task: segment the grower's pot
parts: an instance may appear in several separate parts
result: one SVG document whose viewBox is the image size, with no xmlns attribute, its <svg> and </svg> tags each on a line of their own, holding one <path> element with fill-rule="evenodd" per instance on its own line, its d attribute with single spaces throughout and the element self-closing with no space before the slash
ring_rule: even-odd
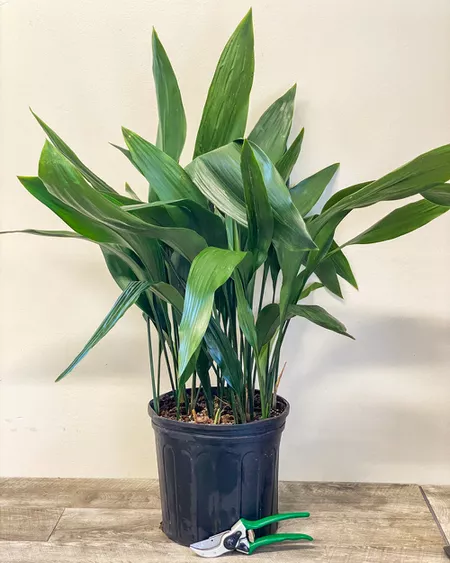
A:
<svg viewBox="0 0 450 563">
<path fill-rule="evenodd" d="M 230 528 L 239 518 L 258 519 L 278 512 L 278 472 L 279 444 L 289 410 L 289 402 L 278 396 L 278 402 L 285 408 L 279 416 L 245 424 L 229 425 L 205 425 L 171 420 L 157 415 L 150 401 L 148 410 L 155 433 L 162 509 L 162 529 L 170 539 L 183 545 L 188 545 Z M 260 530 L 260 534 L 274 533 L 276 528 L 273 526 Z"/>
</svg>

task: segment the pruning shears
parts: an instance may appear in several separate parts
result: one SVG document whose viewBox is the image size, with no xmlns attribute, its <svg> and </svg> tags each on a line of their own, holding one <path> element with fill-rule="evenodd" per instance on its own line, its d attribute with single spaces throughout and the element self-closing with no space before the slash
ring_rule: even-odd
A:
<svg viewBox="0 0 450 563">
<path fill-rule="evenodd" d="M 210 537 L 207 539 L 190 545 L 190 547 L 197 555 L 208 558 L 217 557 L 230 552 L 235 551 L 250 555 L 259 547 L 289 540 L 294 541 L 302 540 L 313 541 L 312 537 L 306 534 L 294 533 L 283 533 L 266 536 L 256 539 L 253 530 L 259 529 L 265 526 L 284 520 L 298 518 L 306 518 L 310 516 L 310 512 L 295 512 L 291 513 L 283 513 L 270 516 L 258 520 L 252 521 L 242 518 L 237 523 L 233 525 L 231 529 Z"/>
</svg>

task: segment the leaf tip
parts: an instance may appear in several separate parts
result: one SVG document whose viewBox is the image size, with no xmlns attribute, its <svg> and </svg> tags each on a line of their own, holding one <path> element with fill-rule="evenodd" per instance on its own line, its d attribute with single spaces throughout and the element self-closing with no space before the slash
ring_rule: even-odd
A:
<svg viewBox="0 0 450 563">
<path fill-rule="evenodd" d="M 249 27 L 253 29 L 253 16 L 252 7 L 250 7 L 250 8 L 242 20 L 239 26 L 240 27 Z"/>
</svg>

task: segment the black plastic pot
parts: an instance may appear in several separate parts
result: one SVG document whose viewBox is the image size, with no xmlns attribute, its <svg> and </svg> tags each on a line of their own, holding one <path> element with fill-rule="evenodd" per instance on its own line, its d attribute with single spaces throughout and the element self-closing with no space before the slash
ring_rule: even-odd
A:
<svg viewBox="0 0 450 563">
<path fill-rule="evenodd" d="M 289 410 L 289 402 L 278 396 L 285 409 L 278 417 L 237 425 L 203 425 L 176 421 L 157 416 L 150 401 L 148 410 L 155 433 L 162 511 L 162 529 L 169 538 L 182 545 L 188 545 L 228 529 L 240 518 L 258 519 L 278 512 L 278 468 L 280 439 Z M 259 531 L 259 536 L 276 532 L 276 525 Z"/>
</svg>

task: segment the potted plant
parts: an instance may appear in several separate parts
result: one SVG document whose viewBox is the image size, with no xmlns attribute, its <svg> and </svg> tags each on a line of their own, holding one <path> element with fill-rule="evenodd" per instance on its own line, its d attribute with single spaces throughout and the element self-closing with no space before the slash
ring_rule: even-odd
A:
<svg viewBox="0 0 450 563">
<path fill-rule="evenodd" d="M 48 125 L 35 116 L 47 135 L 36 177 L 19 177 L 24 188 L 55 213 L 73 230 L 69 231 L 26 231 L 37 235 L 78 238 L 98 244 L 110 273 L 123 292 L 88 343 L 56 380 L 61 381 L 135 303 L 142 311 L 148 335 L 152 392 L 149 413 L 156 433 L 164 532 L 175 541 L 186 545 L 228 528 L 240 517 L 257 518 L 277 512 L 278 448 L 290 405 L 278 395 L 281 347 L 291 319 L 297 316 L 349 338 L 346 327 L 320 306 L 305 303 L 306 297 L 323 288 L 342 299 L 341 280 L 358 287 L 343 249 L 348 245 L 376 243 L 399 237 L 422 226 L 446 212 L 450 203 L 450 144 L 430 151 L 383 177 L 340 190 L 318 208 L 318 203 L 338 167 L 336 163 L 292 186 L 288 180 L 299 156 L 303 137 L 303 129 L 288 146 L 294 108 L 295 85 L 272 104 L 249 132 L 245 131 L 254 66 L 252 12 L 247 13 L 223 50 L 209 89 L 198 132 L 192 161 L 184 168 L 179 163 L 186 135 L 186 118 L 175 74 L 157 34 L 153 32 L 153 70 L 157 95 L 159 122 L 155 145 L 127 129 L 123 130 L 126 148 L 118 147 L 149 182 L 148 201 L 142 202 L 128 185 L 123 196 L 92 172 Z M 335 241 L 335 229 L 352 212 L 381 201 L 402 199 L 418 195 L 417 200 L 402 205 L 359 235 L 344 243 Z M 171 390 L 162 394 L 161 371 L 168 372 Z M 157 346 L 152 346 L 152 335 L 157 336 Z"/>
</svg>

